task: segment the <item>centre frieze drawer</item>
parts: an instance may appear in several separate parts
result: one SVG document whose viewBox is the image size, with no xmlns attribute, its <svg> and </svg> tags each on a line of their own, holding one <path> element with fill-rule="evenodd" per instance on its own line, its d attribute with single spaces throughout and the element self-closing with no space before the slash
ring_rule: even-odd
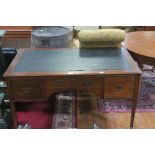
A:
<svg viewBox="0 0 155 155">
<path fill-rule="evenodd" d="M 128 98 L 133 97 L 134 83 L 134 76 L 125 76 L 119 77 L 119 76 L 117 77 L 110 77 L 104 78 L 104 97 L 107 98 Z"/>
<path fill-rule="evenodd" d="M 100 87 L 101 89 L 101 78 L 87 77 L 81 77 L 83 78 L 79 77 L 80 78 L 76 77 L 71 78 L 73 77 L 66 78 L 64 77 L 60 77 L 58 78 L 45 78 L 43 84 L 44 82 L 44 94 L 46 97 L 50 95 L 53 92 L 57 92 L 55 91 L 61 92 L 59 91 L 76 90 L 94 90 L 92 89 L 97 88 Z"/>
<path fill-rule="evenodd" d="M 102 84 L 101 78 L 95 77 L 82 77 L 84 78 L 75 79 L 74 84 L 76 87 L 100 87 Z"/>
<path fill-rule="evenodd" d="M 88 87 L 97 86 L 101 86 L 101 79 L 99 78 L 88 77 L 78 78 L 74 77 L 76 78 L 65 78 L 61 77 L 63 78 L 50 78 L 44 79 L 44 83 L 45 87 L 62 87 L 60 88 L 65 87 Z"/>
</svg>

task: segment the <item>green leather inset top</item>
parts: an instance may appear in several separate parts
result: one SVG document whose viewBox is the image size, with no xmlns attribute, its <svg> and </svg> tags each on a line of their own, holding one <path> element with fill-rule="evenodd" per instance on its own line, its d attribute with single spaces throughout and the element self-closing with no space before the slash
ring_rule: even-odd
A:
<svg viewBox="0 0 155 155">
<path fill-rule="evenodd" d="M 102 70 L 126 70 L 130 68 L 130 66 L 125 58 L 121 48 L 113 48 L 93 49 L 77 49 L 73 48 L 73 49 L 50 50 L 39 50 L 25 51 L 22 55 L 19 61 L 14 70 L 14 72 L 36 72 L 63 71 L 81 71 Z"/>
</svg>

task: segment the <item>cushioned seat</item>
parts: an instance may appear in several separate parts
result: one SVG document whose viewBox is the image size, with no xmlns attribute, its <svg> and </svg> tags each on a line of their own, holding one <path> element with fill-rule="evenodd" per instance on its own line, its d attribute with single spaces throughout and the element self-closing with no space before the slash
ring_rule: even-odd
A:
<svg viewBox="0 0 155 155">
<path fill-rule="evenodd" d="M 118 48 L 121 47 L 122 40 L 123 42 L 125 38 L 125 32 L 124 30 L 116 29 L 101 29 L 99 30 L 84 30 L 79 32 L 78 36 L 80 44 L 80 48 L 99 48 L 110 47 L 114 47 Z"/>
</svg>

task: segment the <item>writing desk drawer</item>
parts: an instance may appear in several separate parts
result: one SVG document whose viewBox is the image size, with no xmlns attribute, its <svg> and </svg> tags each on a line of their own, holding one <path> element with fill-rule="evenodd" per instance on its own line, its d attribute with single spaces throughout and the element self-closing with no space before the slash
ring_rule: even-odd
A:
<svg viewBox="0 0 155 155">
<path fill-rule="evenodd" d="M 21 99 L 25 100 L 41 98 L 41 85 L 40 80 L 36 80 L 32 79 L 33 80 L 17 80 L 12 82 L 11 85 L 12 86 L 13 98 L 19 100 L 17 99 Z"/>
<path fill-rule="evenodd" d="M 78 78 L 74 77 L 76 78 L 72 77 L 74 78 L 66 78 L 63 77 L 59 78 L 50 78 L 44 79 L 45 88 L 46 87 L 62 87 L 60 88 L 65 87 L 76 87 L 74 86 L 83 87 L 88 87 L 97 86 L 101 86 L 101 80 L 98 78 L 92 78 L 88 77 Z"/>
<path fill-rule="evenodd" d="M 122 76 L 120 77 L 113 77 L 105 78 L 104 81 L 104 97 L 107 98 L 129 98 L 133 96 L 134 81 L 134 77 L 130 76 Z"/>
<path fill-rule="evenodd" d="M 99 87 L 103 84 L 100 83 L 102 83 L 100 78 L 88 77 L 82 77 L 84 78 L 73 79 L 71 80 L 75 82 L 73 84 L 75 85 L 73 86 L 80 87 Z"/>
<path fill-rule="evenodd" d="M 46 79 L 45 77 L 44 82 L 45 88 L 58 87 L 62 87 L 60 88 L 65 87 L 67 87 L 72 85 L 72 83 L 71 79 L 62 77 L 63 78 L 48 78 Z"/>
</svg>

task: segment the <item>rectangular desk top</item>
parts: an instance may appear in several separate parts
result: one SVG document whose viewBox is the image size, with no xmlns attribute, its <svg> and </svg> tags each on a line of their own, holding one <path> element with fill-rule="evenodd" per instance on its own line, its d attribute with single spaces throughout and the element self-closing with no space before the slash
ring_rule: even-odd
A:
<svg viewBox="0 0 155 155">
<path fill-rule="evenodd" d="M 78 49 L 74 48 L 54 49 L 43 49 L 39 48 L 41 49 L 22 49 L 18 51 L 17 55 L 8 69 L 4 75 L 4 77 L 7 76 L 37 76 L 40 74 L 48 75 L 51 74 L 62 74 L 66 73 L 71 72 L 78 74 L 94 73 L 103 71 L 106 72 L 113 71 L 113 73 L 117 71 L 119 72 L 122 71 L 132 71 L 134 74 L 135 68 L 140 74 L 140 70 L 136 67 L 135 63 L 130 56 L 127 51 L 123 48 L 117 48 L 119 49 L 114 48 L 92 49 Z M 132 66 L 134 65 L 135 67 Z"/>
</svg>

